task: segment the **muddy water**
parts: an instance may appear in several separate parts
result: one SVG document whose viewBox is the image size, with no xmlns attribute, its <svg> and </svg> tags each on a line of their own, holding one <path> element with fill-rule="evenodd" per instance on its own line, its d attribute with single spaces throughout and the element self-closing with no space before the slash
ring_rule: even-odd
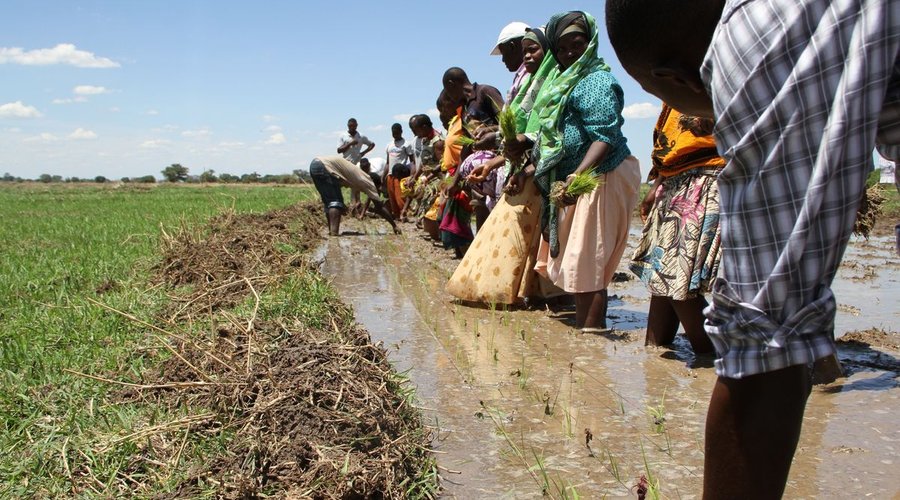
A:
<svg viewBox="0 0 900 500">
<path fill-rule="evenodd" d="M 554 498 L 575 490 L 582 498 L 628 497 L 641 474 L 657 480 L 664 498 L 699 498 L 702 484 L 703 427 L 714 374 L 707 361 L 694 359 L 680 339 L 674 350 L 646 348 L 642 345 L 648 302 L 644 288 L 633 281 L 612 284 L 609 316 L 618 333 L 609 337 L 579 334 L 570 327 L 573 311 L 556 312 L 475 308 L 454 303 L 442 290 L 452 268 L 410 227 L 403 237 L 386 236 L 378 222 L 355 227 L 361 234 L 327 240 L 323 268 L 375 340 L 385 343 L 397 368 L 407 371 L 417 388 L 422 407 L 436 433 L 434 446 L 447 498 L 539 498 L 544 490 Z M 786 498 L 892 497 L 900 493 L 900 432 L 895 415 L 900 409 L 897 372 L 876 368 L 900 355 L 860 349 L 840 355 L 850 362 L 851 375 L 837 383 L 816 387 L 809 402 L 800 443 L 786 491 Z M 837 333 L 874 327 L 897 331 L 900 262 L 875 240 L 852 245 L 835 285 L 840 305 Z"/>
</svg>

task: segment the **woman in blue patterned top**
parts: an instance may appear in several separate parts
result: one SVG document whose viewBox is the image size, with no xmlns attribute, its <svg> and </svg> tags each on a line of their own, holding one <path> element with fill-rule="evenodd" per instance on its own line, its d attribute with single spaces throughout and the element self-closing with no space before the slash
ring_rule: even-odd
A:
<svg viewBox="0 0 900 500">
<path fill-rule="evenodd" d="M 559 63 L 560 75 L 550 83 L 550 98 L 539 111 L 541 126 L 534 152 L 537 162 L 535 180 L 544 197 L 542 223 L 545 239 L 539 252 L 536 270 L 550 279 L 556 286 L 575 295 L 577 328 L 592 332 L 606 332 L 607 288 L 624 252 L 632 212 L 637 203 L 640 175 L 638 160 L 631 155 L 621 131 L 622 123 L 623 93 L 621 87 L 597 53 L 597 27 L 591 14 L 575 11 L 554 15 L 547 25 L 546 33 L 551 51 Z M 592 172 L 599 176 L 600 186 L 592 192 L 575 198 L 567 195 L 559 207 L 548 202 L 551 186 L 559 180 L 567 187 L 576 174 Z"/>
</svg>

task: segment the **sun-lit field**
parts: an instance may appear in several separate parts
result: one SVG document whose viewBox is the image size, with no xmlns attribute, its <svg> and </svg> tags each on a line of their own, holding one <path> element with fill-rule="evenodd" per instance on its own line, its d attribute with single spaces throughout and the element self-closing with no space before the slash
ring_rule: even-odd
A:
<svg viewBox="0 0 900 500">
<path fill-rule="evenodd" d="M 148 365 L 146 327 L 89 302 L 95 300 L 149 322 L 166 300 L 165 290 L 148 282 L 151 267 L 159 260 L 161 232 L 198 224 L 227 207 L 239 212 L 259 212 L 284 206 L 309 197 L 309 187 L 135 187 L 14 185 L 0 189 L 0 314 L 0 449 L 4 450 L 0 459 L 0 497 L 27 495 L 51 496 L 72 494 L 72 474 L 90 477 L 100 482 L 92 487 L 101 492 L 119 470 L 127 467 L 142 444 L 114 447 L 105 436 L 116 436 L 148 418 L 164 418 L 165 410 L 148 405 L 115 404 L 107 399 L 109 392 L 120 388 L 70 372 L 117 374 L 123 379 L 139 379 Z M 179 471 L 162 468 L 161 475 L 177 475 Z"/>
<path fill-rule="evenodd" d="M 358 344 L 369 337 L 353 327 L 352 314 L 303 257 L 316 244 L 320 211 L 314 206 L 304 209 L 295 204 L 316 194 L 310 186 L 80 186 L 23 184 L 0 187 L 0 368 L 0 497 L 118 496 L 171 494 L 193 496 L 225 491 L 262 492 L 278 490 L 279 475 L 258 469 L 288 466 L 280 475 L 290 476 L 289 463 L 268 445 L 252 419 L 277 418 L 278 403 L 312 395 L 302 390 L 279 392 L 284 387 L 247 382 L 247 376 L 292 367 L 292 359 L 279 360 L 274 345 L 292 345 L 289 352 L 304 352 L 307 336 L 322 341 L 318 328 L 335 329 L 330 338 Z M 414 422 L 416 410 L 404 402 L 412 393 L 399 387 L 389 369 L 374 370 L 376 387 L 387 387 L 406 410 L 398 423 Z M 276 395 L 263 410 L 251 404 L 266 391 Z M 290 439 L 290 430 L 278 433 L 270 428 L 272 439 Z M 358 362 L 338 355 L 321 362 Z M 346 463 L 341 477 L 352 477 L 353 472 Z M 317 372 L 308 368 L 292 381 Z M 350 488 L 372 487 L 347 480 Z M 223 261 L 230 275 L 218 276 Z"/>
</svg>

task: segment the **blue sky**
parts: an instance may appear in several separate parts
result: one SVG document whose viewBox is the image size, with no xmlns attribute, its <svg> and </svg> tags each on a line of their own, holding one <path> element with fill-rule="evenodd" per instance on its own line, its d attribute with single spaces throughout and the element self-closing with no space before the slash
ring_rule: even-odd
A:
<svg viewBox="0 0 900 500">
<path fill-rule="evenodd" d="M 377 144 L 370 156 L 382 156 L 394 121 L 402 122 L 408 139 L 407 117 L 415 113 L 433 114 L 443 71 L 452 66 L 463 67 L 474 81 L 494 85 L 505 93 L 513 78 L 497 56 L 489 56 L 501 28 L 514 19 L 539 26 L 558 10 L 584 10 L 594 14 L 603 28 L 603 2 L 490 1 L 467 4 L 453 13 L 448 2 L 370 1 L 271 1 L 263 2 L 187 0 L 180 2 L 6 0 L 0 22 L 0 171 L 32 179 L 43 173 L 82 177 L 157 175 L 169 164 L 180 163 L 196 174 L 210 168 L 217 172 L 275 174 L 306 168 L 314 155 L 335 154 L 336 140 L 351 115 L 359 120 L 360 130 Z M 625 136 L 646 174 L 653 126 L 661 103 L 638 86 L 621 68 L 602 30 L 600 52 L 624 87 L 626 106 Z"/>
</svg>

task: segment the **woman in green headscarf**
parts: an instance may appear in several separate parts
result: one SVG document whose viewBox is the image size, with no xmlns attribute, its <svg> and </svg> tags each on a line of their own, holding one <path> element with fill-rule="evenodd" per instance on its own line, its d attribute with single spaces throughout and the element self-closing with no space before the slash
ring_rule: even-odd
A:
<svg viewBox="0 0 900 500">
<path fill-rule="evenodd" d="M 536 107 L 540 128 L 534 150 L 536 168 L 535 181 L 543 196 L 542 229 L 545 238 L 542 242 L 536 269 L 560 288 L 575 295 L 577 328 L 594 332 L 606 330 L 607 288 L 624 251 L 632 212 L 637 203 L 640 175 L 638 161 L 631 155 L 621 130 L 624 98 L 621 87 L 597 53 L 598 33 L 594 18 L 587 13 L 574 11 L 554 15 L 547 24 L 546 33 L 550 51 L 558 61 L 560 74 L 545 87 L 546 101 Z M 559 207 L 550 203 L 549 194 L 554 181 L 562 181 L 566 187 L 578 173 L 592 173 L 599 176 L 600 184 L 593 192 L 574 198 L 566 196 Z"/>
<path fill-rule="evenodd" d="M 524 158 L 517 158 L 525 166 L 516 170 L 510 180 L 506 191 L 490 214 L 447 284 L 447 290 L 451 295 L 468 302 L 512 304 L 528 298 L 546 299 L 563 293 L 533 271 L 540 239 L 539 222 L 541 195 L 532 181 L 534 167 Z M 540 90 L 558 74 L 557 63 L 547 49 L 547 40 L 539 29 L 528 31 L 522 42 L 525 65 L 530 74 L 529 79 L 510 103 L 516 118 L 517 138 L 503 138 L 510 142 L 527 142 L 526 134 L 535 139 L 539 126 L 535 110 L 544 97 Z M 489 164 L 480 175 L 487 176 L 487 167 L 504 168 L 505 158 L 500 157 Z M 522 152 L 526 147 L 520 147 L 517 151 Z"/>
</svg>

